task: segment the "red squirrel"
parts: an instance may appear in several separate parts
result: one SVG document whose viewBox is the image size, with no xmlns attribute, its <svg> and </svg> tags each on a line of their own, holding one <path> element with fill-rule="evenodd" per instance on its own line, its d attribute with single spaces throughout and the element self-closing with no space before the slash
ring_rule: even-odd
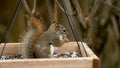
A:
<svg viewBox="0 0 120 68">
<path fill-rule="evenodd" d="M 66 28 L 62 25 L 56 22 L 55 20 L 51 22 L 51 24 L 47 31 L 44 30 L 44 26 L 41 21 L 37 16 L 36 12 L 35 11 L 35 5 L 34 5 L 33 12 L 29 11 L 29 7 L 28 6 L 25 0 L 23 0 L 24 7 L 28 9 L 28 10 L 27 10 L 29 14 L 30 12 L 31 17 L 27 20 L 28 28 L 28 30 L 23 37 L 22 42 L 21 48 L 22 52 L 21 50 L 23 56 L 26 58 L 46 58 L 51 57 L 52 52 L 51 52 L 50 48 L 51 50 L 51 44 L 54 47 L 59 47 L 63 45 L 61 44 L 65 44 L 64 43 L 69 41 L 67 37 L 68 33 Z M 36 0 L 34 0 L 34 4 L 36 3 Z"/>
</svg>

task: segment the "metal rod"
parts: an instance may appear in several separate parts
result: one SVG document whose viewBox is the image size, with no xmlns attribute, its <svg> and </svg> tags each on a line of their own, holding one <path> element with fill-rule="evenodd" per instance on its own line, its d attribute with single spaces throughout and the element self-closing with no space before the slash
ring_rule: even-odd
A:
<svg viewBox="0 0 120 68">
<path fill-rule="evenodd" d="M 68 10 L 67 9 L 64 2 L 63 1 L 65 0 L 60 0 L 62 5 L 65 12 L 65 14 L 67 18 L 70 25 L 71 29 L 73 33 L 73 35 L 75 39 L 75 40 L 77 43 L 79 50 L 80 48 L 80 44 L 77 42 L 80 40 L 82 46 L 83 46 L 86 56 L 88 56 L 84 46 L 83 43 L 83 42 L 80 36 L 78 35 L 79 36 L 75 35 L 79 33 L 78 32 L 76 28 L 73 28 L 76 26 L 72 23 L 74 23 L 73 20 L 70 15 L 67 15 Z M 73 29 L 74 29 L 74 30 L 73 31 Z M 79 38 L 80 38 L 80 39 L 79 40 Z"/>
<path fill-rule="evenodd" d="M 14 24 L 17 16 L 19 12 L 22 2 L 22 0 L 19 0 L 18 4 L 13 15 L 11 20 L 10 21 L 8 32 L 8 34 L 5 40 L 4 45 L 1 52 L 0 57 L 0 59 L 3 54 L 4 50 L 6 46 L 6 44 L 8 41 L 12 31 L 13 27 Z M 6 30 L 5 35 L 7 32 Z"/>
</svg>

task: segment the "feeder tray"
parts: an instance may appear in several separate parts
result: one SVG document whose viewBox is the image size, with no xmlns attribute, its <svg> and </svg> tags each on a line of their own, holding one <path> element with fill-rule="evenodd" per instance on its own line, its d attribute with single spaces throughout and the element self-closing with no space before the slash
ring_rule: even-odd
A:
<svg viewBox="0 0 120 68">
<path fill-rule="evenodd" d="M 81 46 L 79 50 L 78 46 L 76 42 L 67 42 L 69 43 L 65 43 L 58 51 L 55 52 L 59 53 L 63 53 L 67 51 L 70 52 L 74 52 L 72 51 L 78 52 L 80 53 L 81 51 L 82 57 L 74 58 L 48 58 L 32 59 L 20 59 L 4 60 L 0 60 L 0 68 L 22 68 L 20 67 L 25 68 L 100 68 L 100 63 L 99 59 L 85 43 L 83 43 L 83 44 L 85 48 L 85 51 L 82 47 Z M 3 54 L 4 56 L 8 56 L 21 54 L 21 46 L 20 48 L 21 43 L 8 43 L 7 42 L 6 47 Z M 0 51 L 1 50 L 4 44 L 3 43 L 0 47 Z M 88 56 L 85 55 L 85 52 L 86 52 Z M 82 44 L 80 43 L 79 43 L 80 45 Z"/>
</svg>

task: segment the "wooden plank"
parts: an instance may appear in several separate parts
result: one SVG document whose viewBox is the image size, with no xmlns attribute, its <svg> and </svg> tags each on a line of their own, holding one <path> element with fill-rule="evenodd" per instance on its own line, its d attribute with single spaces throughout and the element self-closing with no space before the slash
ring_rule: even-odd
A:
<svg viewBox="0 0 120 68">
<path fill-rule="evenodd" d="M 56 58 L 58 59 L 54 58 L 50 59 L 46 58 L 47 59 L 31 59 L 17 60 L 9 60 L 11 61 L 7 60 L 0 61 L 0 68 L 22 68 L 20 67 L 25 68 L 92 68 L 92 59 L 90 58 Z"/>
<path fill-rule="evenodd" d="M 98 58 L 93 52 L 87 45 L 87 44 L 83 42 L 84 47 L 89 57 Z"/>
<path fill-rule="evenodd" d="M 81 50 L 82 57 L 87 57 L 86 51 L 84 49 L 84 42 L 78 42 L 80 47 L 80 52 Z"/>
<path fill-rule="evenodd" d="M 93 60 L 93 68 L 100 68 L 100 60 L 96 58 L 94 59 Z"/>
<path fill-rule="evenodd" d="M 7 56 L 12 55 L 16 55 L 20 54 L 20 43 L 7 43 L 3 53 L 3 55 Z M 0 50 L 2 50 L 2 49 L 4 45 L 4 44 L 3 42 L 0 46 Z M 0 51 L 0 53 L 1 53 L 1 52 Z"/>
<path fill-rule="evenodd" d="M 74 51 L 80 53 L 80 51 L 77 44 L 75 43 L 77 42 L 69 42 L 64 44 L 55 52 L 59 53 L 70 52 L 72 52 Z"/>
<path fill-rule="evenodd" d="M 14 55 L 22 53 L 21 52 L 21 46 L 20 48 L 21 43 L 8 43 L 7 42 L 6 47 L 4 51 L 3 55 Z M 69 43 L 65 43 L 65 44 L 60 47 L 62 48 L 60 48 L 56 51 L 57 53 L 70 52 L 77 51 L 75 52 L 80 52 L 80 51 L 76 42 L 67 42 Z M 4 44 L 2 43 L 1 47 L 0 45 L 0 51 L 2 49 Z"/>
<path fill-rule="evenodd" d="M 85 43 L 83 43 L 86 51 L 88 55 L 88 57 L 72 58 L 46 58 L 42 59 L 44 58 L 38 59 L 23 59 L 19 60 L 21 59 L 13 60 L 0 60 L 0 68 L 10 68 L 8 67 L 15 68 L 22 68 L 20 67 L 25 68 L 100 68 L 100 64 L 99 60 L 100 61 L 99 59 Z M 14 55 L 21 54 L 21 49 L 20 47 L 21 43 L 8 43 L 5 49 L 4 54 L 5 55 Z M 65 52 L 67 51 L 71 52 L 74 51 L 79 52 L 78 45 L 77 46 L 76 42 L 68 42 L 70 43 L 66 43 L 56 52 L 59 53 Z M 3 45 L 3 43 L 0 47 L 0 51 L 2 49 Z"/>
<path fill-rule="evenodd" d="M 100 68 L 100 60 L 93 52 L 87 45 L 87 44 L 84 43 L 85 50 L 86 50 L 88 55 L 92 58 L 93 58 L 93 68 Z"/>
</svg>

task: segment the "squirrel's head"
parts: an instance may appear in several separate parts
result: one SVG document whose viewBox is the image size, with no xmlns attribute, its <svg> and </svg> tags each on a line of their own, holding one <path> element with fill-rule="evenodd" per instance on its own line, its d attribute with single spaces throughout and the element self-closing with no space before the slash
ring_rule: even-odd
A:
<svg viewBox="0 0 120 68">
<path fill-rule="evenodd" d="M 57 36 L 61 39 L 59 40 L 66 40 L 64 39 L 68 40 L 67 36 L 69 33 L 65 27 L 65 26 L 62 25 L 58 23 L 54 20 L 53 20 L 48 30 L 53 32 L 57 34 L 59 35 Z"/>
<path fill-rule="evenodd" d="M 49 30 L 50 30 L 62 35 L 65 34 L 67 35 L 68 33 L 67 29 L 62 25 L 58 23 L 54 20 L 51 22 L 50 28 L 49 26 Z"/>
</svg>

